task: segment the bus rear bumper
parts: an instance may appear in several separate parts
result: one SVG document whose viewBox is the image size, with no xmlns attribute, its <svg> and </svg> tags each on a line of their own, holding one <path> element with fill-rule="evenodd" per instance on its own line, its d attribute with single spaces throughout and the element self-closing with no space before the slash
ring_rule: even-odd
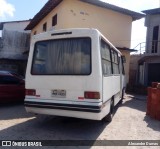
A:
<svg viewBox="0 0 160 149">
<path fill-rule="evenodd" d="M 83 107 L 79 105 L 78 104 L 76 108 L 75 104 L 73 108 L 73 106 L 69 106 L 67 107 L 64 105 L 58 106 L 57 104 L 56 106 L 52 104 L 53 105 L 44 104 L 28 102 L 25 102 L 25 107 L 27 112 L 37 114 L 51 115 L 58 116 L 70 117 L 86 119 L 95 120 L 102 120 L 105 115 L 108 114 L 110 109 L 108 108 L 111 106 L 107 106 L 105 103 L 106 106 L 98 106 L 91 108 L 93 106 L 85 106 Z"/>
</svg>

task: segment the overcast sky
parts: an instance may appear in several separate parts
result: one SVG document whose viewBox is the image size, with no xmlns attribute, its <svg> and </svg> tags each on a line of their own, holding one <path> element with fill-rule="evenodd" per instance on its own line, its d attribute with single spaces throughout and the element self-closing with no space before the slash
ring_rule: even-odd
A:
<svg viewBox="0 0 160 149">
<path fill-rule="evenodd" d="M 48 0 L 0 0 L 0 22 L 5 21 L 6 21 L 25 20 L 33 18 L 33 17 L 44 5 L 47 1 Z M 118 6 L 125 8 L 135 11 L 140 12 L 144 10 L 150 9 L 157 8 L 160 6 L 160 0 L 101 0 Z M 132 42 L 131 48 L 134 48 L 137 44 L 141 42 L 145 42 L 145 37 L 146 29 L 144 26 L 144 19 L 141 19 L 141 20 L 133 22 L 132 33 L 132 39 L 131 44 Z"/>
</svg>

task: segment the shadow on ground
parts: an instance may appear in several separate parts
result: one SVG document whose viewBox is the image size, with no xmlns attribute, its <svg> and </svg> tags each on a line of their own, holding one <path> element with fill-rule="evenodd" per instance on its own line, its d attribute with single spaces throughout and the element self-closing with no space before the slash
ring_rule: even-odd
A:
<svg viewBox="0 0 160 149">
<path fill-rule="evenodd" d="M 1 104 L 0 107 L 0 120 L 9 120 L 13 119 L 26 118 L 32 117 L 35 115 L 27 113 L 24 107 L 24 103 L 10 103 L 8 104 Z"/>
<path fill-rule="evenodd" d="M 122 105 L 123 106 L 129 107 L 133 109 L 140 110 L 138 111 L 146 112 L 146 107 L 147 105 L 146 104 L 147 100 L 142 99 L 138 99 L 133 96 L 134 97 L 129 100 L 125 100 L 124 98 L 124 101 Z"/>
<path fill-rule="evenodd" d="M 155 120 L 146 115 L 147 107 L 147 99 L 145 98 L 138 98 L 134 96 L 131 96 L 133 97 L 129 100 L 126 100 L 126 102 L 124 98 L 124 103 L 120 106 L 125 107 L 123 106 L 138 110 L 142 112 L 144 112 L 144 118 L 143 120 L 147 123 L 147 127 L 148 127 L 156 131 L 159 131 L 160 133 L 160 121 Z"/>
<path fill-rule="evenodd" d="M 13 126 L 3 129 L 0 128 L 0 136 L 1 140 L 55 140 L 96 140 L 104 130 L 107 127 L 108 123 L 101 122 L 97 121 L 88 120 L 72 118 L 62 117 L 46 116 L 40 115 L 36 117 L 33 115 L 26 112 L 24 107 L 23 104 L 16 104 L 14 105 L 0 106 L 0 120 L 6 121 L 8 120 L 12 120 L 14 121 L 12 125 Z M 135 99 L 130 99 L 132 100 L 126 100 L 119 108 L 127 107 L 139 110 L 139 111 L 144 112 L 146 111 L 146 101 L 143 101 Z M 153 120 L 146 116 L 145 115 L 144 120 L 149 125 L 147 126 L 153 129 L 153 130 L 160 131 L 160 122 L 156 121 Z M 23 122 L 17 124 L 15 120 L 13 119 L 22 119 L 20 118 L 24 118 Z M 117 106 L 116 109 L 117 111 Z"/>
<path fill-rule="evenodd" d="M 103 131 L 108 124 L 108 123 L 104 122 L 88 120 L 72 118 L 63 117 L 47 116 L 39 115 L 36 117 L 33 115 L 26 113 L 23 105 L 22 104 L 18 105 L 6 106 L 1 107 L 0 110 L 0 120 L 4 122 L 5 121 L 9 120 L 13 121 L 12 125 L 7 128 L 3 129 L 1 127 L 0 132 L 0 136 L 1 140 L 53 140 L 96 140 L 98 137 Z M 20 119 L 24 117 L 24 121 L 20 123 L 16 124 L 16 119 Z M 9 112 L 9 114 L 5 114 L 5 112 Z"/>
<path fill-rule="evenodd" d="M 147 124 L 147 127 L 151 128 L 156 131 L 159 131 L 160 133 L 160 121 L 153 119 L 146 115 L 144 118 L 144 120 Z"/>
</svg>

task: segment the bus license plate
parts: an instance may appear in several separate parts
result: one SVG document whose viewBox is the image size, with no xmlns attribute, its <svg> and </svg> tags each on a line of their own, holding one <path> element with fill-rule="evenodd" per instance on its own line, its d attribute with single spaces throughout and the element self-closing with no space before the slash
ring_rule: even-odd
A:
<svg viewBox="0 0 160 149">
<path fill-rule="evenodd" d="M 65 98 L 66 96 L 66 90 L 52 90 L 51 92 L 51 96 L 54 97 Z"/>
</svg>

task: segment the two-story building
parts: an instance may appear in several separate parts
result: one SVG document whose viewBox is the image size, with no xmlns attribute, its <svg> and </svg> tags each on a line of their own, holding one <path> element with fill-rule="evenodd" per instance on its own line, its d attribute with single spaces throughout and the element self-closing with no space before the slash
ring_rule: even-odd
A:
<svg viewBox="0 0 160 149">
<path fill-rule="evenodd" d="M 0 29 L 2 32 L 2 36 L 0 39 L 0 70 L 7 70 L 12 71 L 18 73 L 22 75 L 25 75 L 27 61 L 28 57 L 28 53 L 30 45 L 30 31 L 26 31 L 24 30 L 26 27 L 30 22 L 30 20 L 23 20 L 25 21 L 20 21 L 4 22 L 0 22 Z"/>
<path fill-rule="evenodd" d="M 126 58 L 125 70 L 128 83 L 129 75 L 129 68 L 130 56 L 130 52 L 135 51 L 132 49 L 130 49 L 131 41 L 131 36 L 132 22 L 141 18 L 145 16 L 141 13 L 139 13 L 126 9 L 122 8 L 97 0 L 48 0 L 44 7 L 37 13 L 26 28 L 26 30 L 31 30 L 31 35 L 37 34 L 51 30 L 54 30 L 70 28 L 95 28 L 99 30 L 104 36 L 118 48 L 122 51 L 123 54 Z"/>
<path fill-rule="evenodd" d="M 138 83 L 139 83 L 146 86 L 151 85 L 151 82 L 160 82 L 160 8 L 156 8 L 156 9 L 147 10 L 143 11 L 146 15 L 145 21 L 145 25 L 147 28 L 146 44 L 146 48 L 145 53 L 144 53 L 139 61 Z"/>
</svg>

